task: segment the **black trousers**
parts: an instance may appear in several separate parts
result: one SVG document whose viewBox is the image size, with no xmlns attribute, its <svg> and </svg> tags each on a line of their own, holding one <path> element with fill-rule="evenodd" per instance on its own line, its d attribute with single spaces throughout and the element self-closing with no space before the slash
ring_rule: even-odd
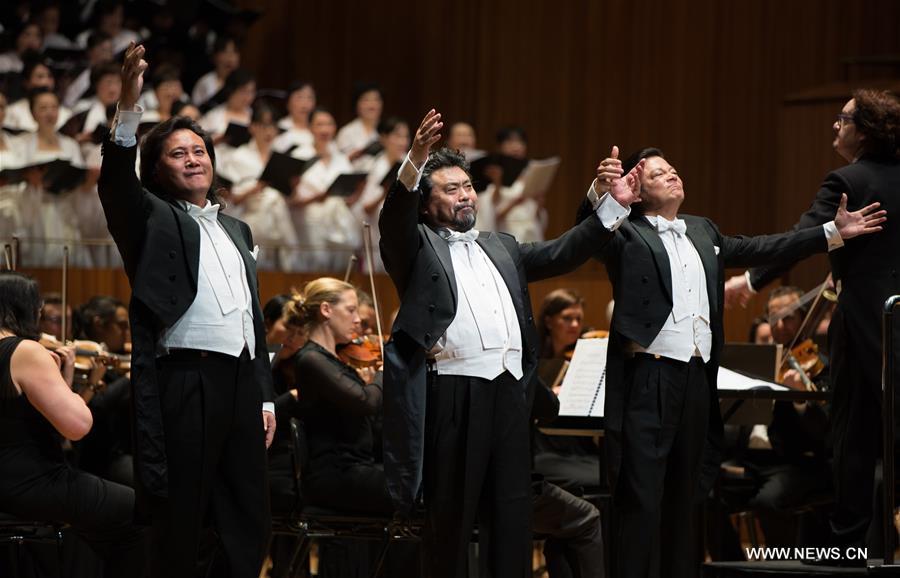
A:
<svg viewBox="0 0 900 578">
<path fill-rule="evenodd" d="M 198 551 L 202 531 L 211 522 L 221 543 L 226 575 L 244 578 L 258 578 L 270 534 L 269 496 L 266 481 L 266 451 L 261 409 L 261 392 L 253 380 L 252 364 L 246 349 L 240 358 L 213 353 L 203 356 L 191 351 L 180 351 L 157 361 L 168 465 L 169 497 L 153 501 L 151 576 L 157 577 L 195 577 L 198 572 Z"/>
<path fill-rule="evenodd" d="M 601 522 L 599 510 L 589 502 L 568 492 L 553 484 L 543 481 L 537 481 L 532 484 L 534 493 L 533 498 L 534 517 L 533 528 L 535 532 L 546 536 L 544 551 L 548 572 L 552 578 L 603 578 L 605 574 Z"/>
<path fill-rule="evenodd" d="M 4 512 L 26 520 L 41 520 L 65 522 L 71 524 L 71 531 L 83 539 L 104 562 L 104 576 L 111 578 L 138 578 L 145 575 L 147 532 L 133 524 L 134 502 L 134 491 L 130 488 L 66 466 L 60 466 L 55 472 L 31 479 L 27 484 L 18 484 L 17 491 L 8 491 L 5 487 L 0 501 Z M 50 575 L 62 575 L 64 569 L 56 568 L 56 549 L 39 549 L 47 559 L 37 564 Z M 67 550 L 65 564 L 72 563 L 70 544 L 64 543 Z M 7 567 L 0 557 L 0 576 L 6 576 Z M 65 569 L 67 575 L 75 569 L 69 567 Z"/>
<path fill-rule="evenodd" d="M 423 540 L 423 576 L 430 578 L 465 578 L 467 574 L 467 548 L 476 518 L 479 525 L 480 578 L 524 578 L 531 575 L 531 501 L 528 409 L 523 385 L 508 373 L 504 373 L 492 380 L 460 376 L 428 375 L 424 467 L 424 494 L 426 510 L 426 522 Z"/>
<path fill-rule="evenodd" d="M 865 546 L 867 532 L 873 519 L 873 500 L 876 466 L 882 455 L 881 404 L 879 361 L 868 351 L 859 351 L 864 343 L 857 343 L 846 326 L 844 309 L 840 306 L 835 309 L 829 330 L 831 374 L 833 387 L 831 412 L 833 445 L 833 470 L 836 504 L 831 520 L 831 529 L 837 544 L 844 546 Z M 873 534 L 880 535 L 882 528 L 872 528 Z"/>
<path fill-rule="evenodd" d="M 698 357 L 687 363 L 640 354 L 626 363 L 626 397 L 622 436 L 622 463 L 613 502 L 617 512 L 618 576 L 625 578 L 665 577 L 670 578 L 696 578 L 699 574 L 699 562 L 696 558 L 693 522 L 701 460 L 708 425 L 709 393 L 704 364 Z"/>
</svg>

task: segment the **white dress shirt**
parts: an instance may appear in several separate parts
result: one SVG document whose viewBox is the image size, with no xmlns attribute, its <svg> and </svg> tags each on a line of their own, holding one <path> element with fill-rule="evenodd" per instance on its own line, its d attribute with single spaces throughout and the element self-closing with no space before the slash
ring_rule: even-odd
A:
<svg viewBox="0 0 900 578">
<path fill-rule="evenodd" d="M 252 302 L 243 261 L 236 246 L 217 220 L 219 205 L 212 205 L 208 200 L 204 208 L 180 200 L 181 205 L 200 226 L 200 254 L 196 295 L 193 302 L 179 320 L 163 332 L 160 342 L 162 349 L 188 348 L 214 351 L 237 357 L 247 348 L 252 359 L 255 355 L 255 339 L 252 310 Z"/>
</svg>

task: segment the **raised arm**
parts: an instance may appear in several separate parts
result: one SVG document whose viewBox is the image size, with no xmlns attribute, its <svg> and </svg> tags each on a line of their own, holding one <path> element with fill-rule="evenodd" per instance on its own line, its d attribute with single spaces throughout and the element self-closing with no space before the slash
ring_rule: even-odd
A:
<svg viewBox="0 0 900 578">
<path fill-rule="evenodd" d="M 132 44 L 127 49 L 121 75 L 123 88 L 116 115 L 109 135 L 103 144 L 103 155 L 98 183 L 98 191 L 110 232 L 118 247 L 128 270 L 131 264 L 135 262 L 146 232 L 146 217 L 149 211 L 149 202 L 134 169 L 137 149 L 136 131 L 140 118 L 140 109 L 136 105 L 143 82 L 143 75 L 148 63 L 143 59 L 144 47 Z"/>
<path fill-rule="evenodd" d="M 822 252 L 841 247 L 844 241 L 861 235 L 865 235 L 881 231 L 882 223 L 886 221 L 886 212 L 878 209 L 880 204 L 876 202 L 853 212 L 847 211 L 847 195 L 842 193 L 833 221 L 781 234 L 752 237 L 724 237 L 724 258 L 726 267 L 763 265 L 767 267 L 775 267 L 792 264 L 816 252 Z"/>
<path fill-rule="evenodd" d="M 644 161 L 639 162 L 628 174 L 623 176 L 621 166 L 617 158 L 618 148 L 614 146 L 610 157 L 603 160 L 597 168 L 597 176 L 588 191 L 586 202 L 591 210 L 581 222 L 558 238 L 551 241 L 523 244 L 519 246 L 521 260 L 530 282 L 566 273 L 579 266 L 592 256 L 601 256 L 605 254 L 603 249 L 615 236 L 615 231 L 629 213 L 631 205 L 640 201 L 640 180 L 643 173 Z M 597 193 L 601 190 L 605 193 L 601 196 Z"/>
<path fill-rule="evenodd" d="M 383 262 L 399 291 L 402 292 L 418 250 L 419 238 L 418 233 L 419 211 L 418 172 L 427 159 L 432 146 L 441 139 L 440 129 L 443 125 L 440 114 L 432 108 L 425 116 L 417 129 L 412 146 L 405 160 L 401 166 L 398 179 L 388 192 L 379 220 L 379 229 L 381 234 L 380 247 Z"/>
<path fill-rule="evenodd" d="M 817 228 L 821 225 L 828 239 L 828 251 L 842 247 L 844 240 L 881 231 L 882 225 L 886 220 L 886 211 L 878 209 L 880 204 L 876 202 L 852 212 L 847 210 L 847 195 L 840 191 L 847 190 L 848 185 L 835 174 L 829 174 L 811 207 L 803 214 L 791 230 L 796 231 L 806 228 Z M 789 259 L 780 259 L 770 262 L 765 262 L 745 273 L 731 278 L 725 284 L 725 303 L 728 308 L 736 304 L 745 305 L 756 291 L 764 287 L 787 271 L 798 261 L 806 257 Z"/>
</svg>

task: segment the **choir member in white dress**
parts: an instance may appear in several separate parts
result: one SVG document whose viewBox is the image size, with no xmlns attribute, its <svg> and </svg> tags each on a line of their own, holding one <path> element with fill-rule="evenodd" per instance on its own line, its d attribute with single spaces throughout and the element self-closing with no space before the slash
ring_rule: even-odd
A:
<svg viewBox="0 0 900 578">
<path fill-rule="evenodd" d="M 27 183 L 21 208 L 21 217 L 26 226 L 26 236 L 30 240 L 23 243 L 20 250 L 23 266 L 58 267 L 62 264 L 62 241 L 70 245 L 70 265 L 78 267 L 89 267 L 93 265 L 90 256 L 79 244 L 81 237 L 74 205 L 78 200 L 75 189 L 55 194 L 44 189 L 40 168 L 28 171 Z M 67 160 L 74 166 L 85 168 L 79 146 L 75 140 L 58 133 L 56 127 L 59 110 L 59 99 L 54 93 L 46 89 L 39 89 L 31 94 L 32 113 L 39 127 L 35 133 L 23 133 L 13 138 L 12 147 L 18 151 L 23 167 L 57 159 Z M 83 185 L 89 188 L 92 184 L 88 182 Z"/>
<path fill-rule="evenodd" d="M 26 59 L 22 73 L 22 86 L 25 96 L 10 104 L 7 111 L 3 126 L 16 131 L 26 131 L 33 132 L 37 129 L 37 125 L 31 113 L 29 101 L 27 95 L 33 90 L 40 88 L 55 89 L 55 79 L 47 62 L 37 55 L 29 55 Z M 64 107 L 60 107 L 59 119 L 57 128 L 61 127 L 71 115 L 71 111 Z"/>
<path fill-rule="evenodd" d="M 274 111 L 265 103 L 256 103 L 250 127 L 251 141 L 225 154 L 217 163 L 217 172 L 233 183 L 226 212 L 247 223 L 260 250 L 257 260 L 257 269 L 265 270 L 295 271 L 299 252 L 298 240 L 285 197 L 281 192 L 259 181 L 273 150 L 273 142 L 277 133 Z"/>
<path fill-rule="evenodd" d="M 213 46 L 212 58 L 214 69 L 200 77 L 194 86 L 191 96 L 192 102 L 199 107 L 203 105 L 223 87 L 226 79 L 232 72 L 240 67 L 241 57 L 235 40 L 227 37 L 218 37 Z"/>
<path fill-rule="evenodd" d="M 383 182 L 391 170 L 397 171 L 410 146 L 409 128 L 406 122 L 396 117 L 388 117 L 379 121 L 378 128 L 379 137 L 384 150 L 375 157 L 368 175 L 363 193 L 360 198 L 353 206 L 353 211 L 359 221 L 360 228 L 365 223 L 370 224 L 373 252 L 373 266 L 375 272 L 385 272 L 379 249 L 380 231 L 378 227 L 378 220 L 389 186 L 382 186 Z M 366 270 L 365 259 L 363 269 Z"/>
<path fill-rule="evenodd" d="M 112 42 L 111 38 L 103 32 L 96 31 L 88 37 L 85 51 L 87 58 L 87 66 L 78 74 L 65 91 L 63 104 L 70 108 L 74 106 L 81 100 L 91 87 L 91 74 L 94 69 L 108 62 L 113 61 Z"/>
<path fill-rule="evenodd" d="M 516 182 L 508 187 L 502 186 L 502 170 L 496 170 L 488 189 L 479 197 L 484 197 L 484 203 L 492 202 L 495 213 L 496 230 L 514 235 L 519 242 L 532 242 L 543 241 L 547 220 L 546 212 L 542 199 L 529 198 L 522 195 L 523 189 L 521 182 Z M 518 159 L 527 159 L 527 136 L 523 128 L 517 127 L 506 127 L 497 132 L 498 153 Z"/>
<path fill-rule="evenodd" d="M 23 198 L 26 185 L 24 182 L 10 183 L 0 175 L 0 243 L 6 243 L 11 241 L 12 237 L 23 237 L 26 233 L 22 212 Z M 22 167 L 17 148 L 13 148 L 13 139 L 4 131 L 0 130 L 0 171 Z M 2 125 L 8 108 L 6 96 L 0 91 L 0 125 Z"/>
<path fill-rule="evenodd" d="M 124 28 L 124 6 L 120 0 L 99 0 L 96 5 L 93 16 L 95 23 L 94 28 L 83 31 L 76 38 L 77 44 L 82 47 L 86 47 L 88 38 L 95 30 L 103 32 L 111 38 L 113 54 L 118 54 L 126 49 L 131 42 L 139 43 L 141 37 L 132 30 Z"/>
<path fill-rule="evenodd" d="M 300 266 L 303 270 L 325 272 L 343 271 L 350 256 L 361 246 L 361 234 L 357 220 L 349 208 L 359 198 L 364 181 L 360 183 L 359 191 L 350 197 L 344 198 L 327 195 L 327 190 L 339 175 L 353 172 L 353 167 L 347 157 L 333 148 L 333 141 L 336 130 L 336 124 L 331 112 L 317 107 L 310 115 L 310 129 L 313 134 L 317 161 L 303 175 L 289 202 L 292 217 L 303 252 Z"/>
<path fill-rule="evenodd" d="M 245 126 L 249 126 L 252 113 L 252 105 L 256 96 L 256 83 L 254 75 L 245 69 L 235 69 L 227 78 L 224 86 L 225 96 L 225 102 L 213 108 L 200 118 L 200 126 L 212 135 L 217 151 L 221 146 L 227 146 L 222 140 L 229 123 Z"/>
<path fill-rule="evenodd" d="M 22 72 L 24 65 L 24 60 L 27 53 L 38 52 L 41 50 L 43 43 L 43 37 L 40 28 L 37 23 L 32 21 L 24 24 L 15 35 L 14 47 L 8 51 L 0 54 L 0 74 Z"/>
<path fill-rule="evenodd" d="M 161 122 L 167 120 L 173 115 L 172 108 L 177 101 L 185 99 L 185 95 L 180 77 L 180 70 L 171 64 L 161 64 L 154 72 L 152 76 L 152 90 L 144 92 L 139 102 L 145 111 L 141 118 L 141 122 Z"/>
<path fill-rule="evenodd" d="M 316 105 L 316 95 L 313 85 L 307 82 L 296 82 L 289 86 L 286 106 L 288 114 L 278 122 L 278 128 L 284 131 L 276 137 L 273 145 L 275 150 L 279 152 L 291 151 L 290 155 L 300 159 L 308 159 L 315 155 L 312 134 L 309 129 L 309 115 Z"/>
<path fill-rule="evenodd" d="M 337 135 L 336 141 L 339 151 L 349 158 L 355 168 L 367 171 L 371 163 L 372 157 L 363 153 L 366 147 L 378 140 L 377 126 L 381 116 L 383 107 L 383 96 L 379 86 L 372 84 L 360 84 L 355 88 L 353 99 L 357 116 L 354 120 L 342 127 Z"/>
</svg>

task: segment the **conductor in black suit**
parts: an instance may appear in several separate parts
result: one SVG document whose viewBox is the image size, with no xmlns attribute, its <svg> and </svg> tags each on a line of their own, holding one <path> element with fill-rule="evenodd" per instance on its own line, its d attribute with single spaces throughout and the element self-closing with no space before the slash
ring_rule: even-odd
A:
<svg viewBox="0 0 900 578">
<path fill-rule="evenodd" d="M 151 574 L 156 577 L 196 576 L 199 539 L 206 517 L 213 519 L 230 576 L 257 577 L 265 554 L 270 525 L 266 481 L 266 449 L 275 430 L 272 380 L 266 348 L 264 324 L 257 293 L 255 252 L 248 225 L 219 212 L 212 186 L 215 161 L 211 138 L 189 119 L 175 117 L 153 128 L 143 143 L 140 182 L 135 174 L 136 132 L 141 110 L 136 106 L 146 65 L 143 46 L 129 47 L 122 70 L 123 91 L 109 139 L 105 143 L 98 189 L 110 231 L 120 252 L 132 289 L 130 315 L 133 338 L 132 372 L 137 486 L 152 518 Z"/>
<path fill-rule="evenodd" d="M 833 279 L 838 291 L 838 301 L 829 328 L 830 374 L 832 389 L 831 417 L 834 452 L 833 462 L 836 506 L 831 518 L 831 527 L 836 544 L 843 546 L 870 546 L 869 557 L 877 556 L 882 536 L 880 524 L 871 525 L 876 461 L 881 457 L 881 428 L 882 308 L 887 298 L 900 292 L 900 227 L 889 222 L 880 233 L 856 239 L 829 255 Z M 900 101 L 889 92 L 863 89 L 856 91 L 837 116 L 833 126 L 835 151 L 849 164 L 827 174 L 810 207 L 799 219 L 794 228 L 814 226 L 826 221 L 846 194 L 850 208 L 877 203 L 890 214 L 900 213 Z M 789 270 L 792 261 L 780 265 L 762 266 L 728 280 L 725 298 L 745 302 L 755 290 L 759 290 Z"/>
<path fill-rule="evenodd" d="M 389 490 L 401 517 L 410 515 L 421 491 L 424 496 L 426 523 L 423 545 L 424 575 L 431 577 L 462 577 L 467 575 L 466 549 L 476 518 L 479 524 L 479 544 L 483 576 L 524 578 L 531 575 L 529 413 L 526 387 L 536 371 L 538 342 L 527 286 L 528 282 L 568 272 L 587 260 L 611 235 L 593 216 L 554 241 L 519 244 L 511 235 L 475 231 L 475 193 L 464 157 L 445 148 L 429 155 L 430 148 L 440 139 L 440 115 L 433 110 L 424 117 L 397 180 L 388 193 L 380 219 L 382 258 L 402 300 L 389 344 L 385 348 L 384 385 L 384 461 Z M 634 174 L 618 181 L 613 195 L 624 194 L 625 182 L 638 186 Z"/>
<path fill-rule="evenodd" d="M 718 448 L 722 433 L 717 394 L 717 374 L 723 338 L 722 308 L 725 267 L 789 261 L 841 244 L 841 239 L 876 230 L 883 217 L 871 207 L 850 215 L 841 204 L 835 221 L 788 234 L 753 237 L 722 236 L 715 224 L 707 218 L 677 214 L 685 196 L 681 178 L 657 148 L 645 148 L 634 155 L 622 167 L 615 147 L 611 156 L 603 161 L 588 201 L 614 236 L 597 251 L 596 258 L 606 264 L 616 304 L 611 325 L 606 374 L 605 422 L 611 484 L 618 521 L 616 533 L 618 575 L 630 577 L 696 577 L 699 572 L 692 527 L 693 506 L 704 498 L 719 468 Z M 608 179 L 614 179 L 639 162 L 644 162 L 639 196 L 628 198 L 599 195 L 609 188 Z"/>
</svg>

